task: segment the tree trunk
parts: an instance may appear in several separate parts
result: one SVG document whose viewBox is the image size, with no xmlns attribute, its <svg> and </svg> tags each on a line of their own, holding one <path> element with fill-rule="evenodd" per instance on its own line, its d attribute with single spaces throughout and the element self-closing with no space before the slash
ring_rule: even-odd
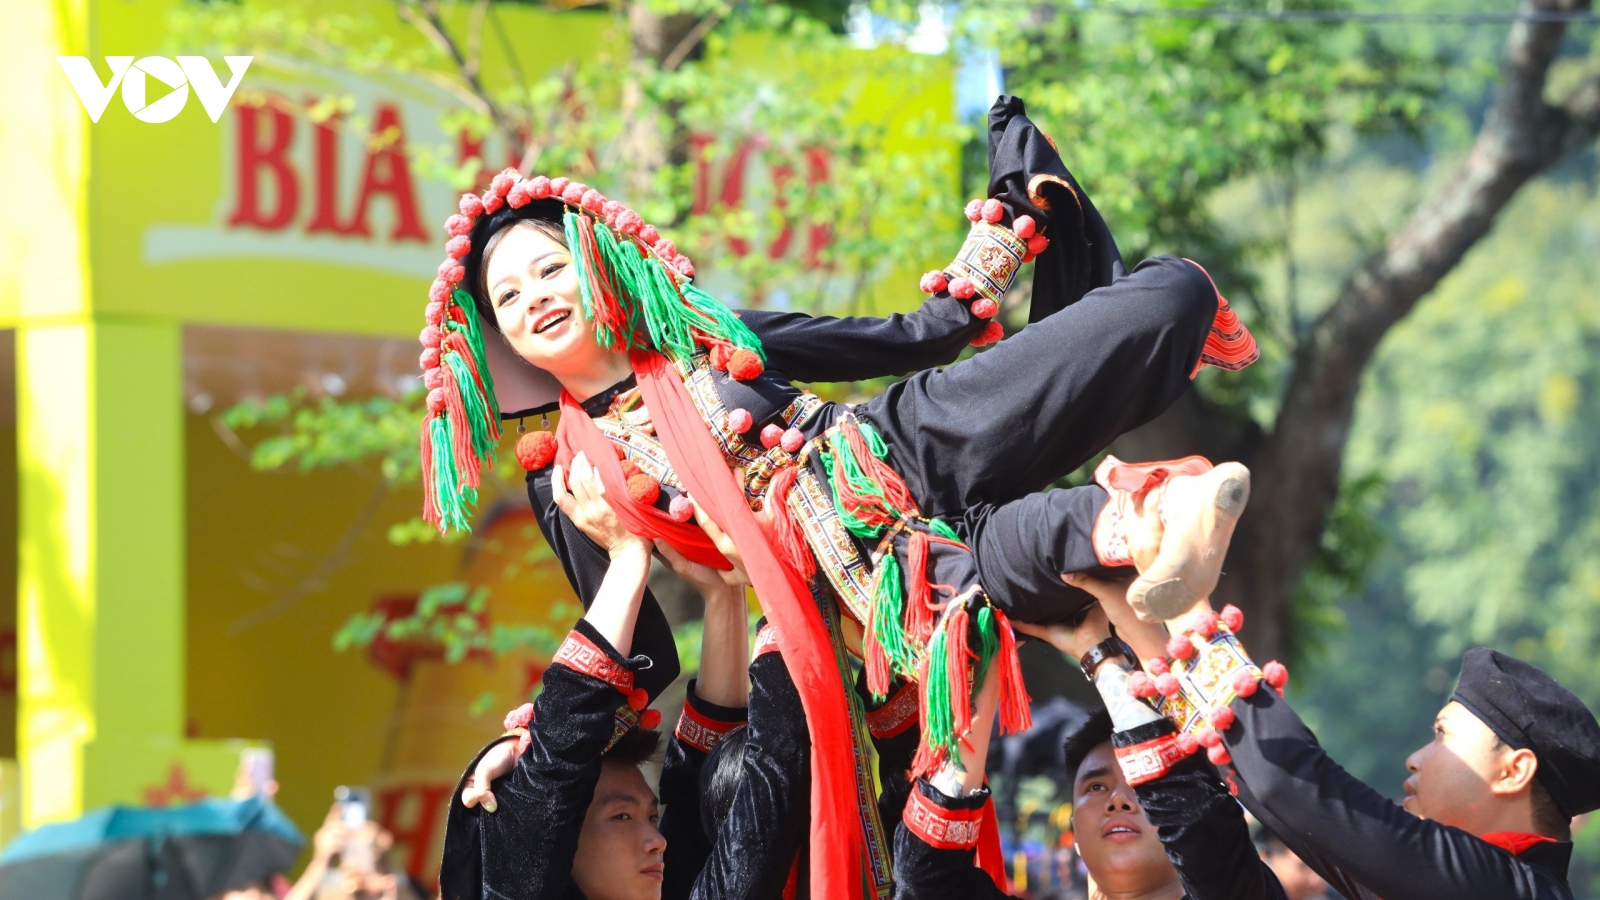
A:
<svg viewBox="0 0 1600 900">
<path fill-rule="evenodd" d="M 1521 21 L 1511 28 L 1502 65 L 1503 80 L 1464 162 L 1348 280 L 1297 351 L 1274 427 L 1269 434 L 1229 419 L 1192 394 L 1151 425 L 1127 436 L 1117 447 L 1135 459 L 1199 452 L 1243 461 L 1253 469 L 1253 498 L 1236 534 L 1216 601 L 1235 603 L 1248 613 L 1250 646 L 1264 660 L 1288 650 L 1295 590 L 1320 544 L 1326 519 L 1339 491 L 1342 460 L 1363 373 L 1383 336 L 1441 281 L 1485 234 L 1523 185 L 1576 148 L 1593 141 L 1600 121 L 1600 79 L 1588 79 L 1560 106 L 1543 100 L 1548 69 L 1565 33 L 1565 22 Z M 1524 13 L 1587 11 L 1591 0 L 1524 0 Z"/>
<path fill-rule="evenodd" d="M 619 148 L 618 160 L 622 170 L 622 189 L 630 202 L 637 203 L 653 194 L 656 173 L 670 163 L 682 162 L 687 137 L 678 120 L 675 109 L 664 109 L 650 102 L 645 93 L 644 82 L 652 70 L 697 54 L 705 32 L 697 27 L 702 19 L 695 15 L 662 15 L 651 10 L 648 0 L 629 0 L 627 9 L 631 48 L 629 75 L 622 88 L 620 115 L 626 124 Z"/>
</svg>

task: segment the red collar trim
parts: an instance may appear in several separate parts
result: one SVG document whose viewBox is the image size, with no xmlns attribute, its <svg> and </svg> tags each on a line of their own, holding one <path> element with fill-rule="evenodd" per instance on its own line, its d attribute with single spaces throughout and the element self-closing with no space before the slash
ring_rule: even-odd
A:
<svg viewBox="0 0 1600 900">
<path fill-rule="evenodd" d="M 1520 855 L 1532 847 L 1545 843 L 1556 843 L 1555 839 L 1538 834 L 1515 832 L 1498 832 L 1485 834 L 1480 836 L 1482 840 L 1508 851 L 1514 855 Z"/>
</svg>

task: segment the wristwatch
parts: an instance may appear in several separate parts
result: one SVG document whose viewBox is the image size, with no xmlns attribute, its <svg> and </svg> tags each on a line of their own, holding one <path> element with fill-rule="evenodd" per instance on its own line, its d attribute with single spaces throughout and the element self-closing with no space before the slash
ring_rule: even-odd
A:
<svg viewBox="0 0 1600 900">
<path fill-rule="evenodd" d="M 1088 650 L 1079 662 L 1086 677 L 1092 682 L 1096 671 L 1106 660 L 1115 657 L 1121 657 L 1137 667 L 1137 660 L 1135 652 L 1117 636 L 1112 635 Z"/>
</svg>

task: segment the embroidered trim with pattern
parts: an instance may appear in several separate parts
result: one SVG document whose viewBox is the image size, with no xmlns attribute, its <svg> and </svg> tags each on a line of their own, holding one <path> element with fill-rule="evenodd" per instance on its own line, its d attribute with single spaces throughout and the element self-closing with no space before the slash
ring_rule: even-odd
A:
<svg viewBox="0 0 1600 900">
<path fill-rule="evenodd" d="M 982 809 L 952 810 L 942 808 L 924 795 L 918 785 L 911 792 L 904 811 L 903 822 L 912 833 L 936 849 L 965 850 L 974 847 L 979 838 Z"/>
<path fill-rule="evenodd" d="M 725 722 L 710 718 L 700 713 L 686 700 L 675 730 L 675 736 L 682 742 L 708 754 L 727 734 L 746 723 L 743 722 Z"/>
<path fill-rule="evenodd" d="M 753 657 L 758 657 L 767 652 L 775 652 L 779 650 L 777 629 L 769 623 L 761 628 L 758 633 L 754 644 Z"/>
<path fill-rule="evenodd" d="M 1190 755 L 1195 749 L 1185 752 L 1178 734 L 1168 734 L 1159 738 L 1127 747 L 1116 748 L 1114 752 L 1125 779 L 1130 786 L 1138 786 L 1162 777 L 1176 764 Z"/>
<path fill-rule="evenodd" d="M 631 693 L 634 687 L 634 673 L 614 661 L 589 639 L 577 631 L 571 631 L 554 656 L 552 663 L 561 665 L 610 685 L 625 694 Z"/>
<path fill-rule="evenodd" d="M 919 707 L 919 698 L 916 686 L 910 683 L 904 683 L 899 690 L 894 693 L 884 705 L 867 713 L 868 726 L 872 736 L 881 740 L 896 737 L 904 733 L 918 723 Z"/>
</svg>

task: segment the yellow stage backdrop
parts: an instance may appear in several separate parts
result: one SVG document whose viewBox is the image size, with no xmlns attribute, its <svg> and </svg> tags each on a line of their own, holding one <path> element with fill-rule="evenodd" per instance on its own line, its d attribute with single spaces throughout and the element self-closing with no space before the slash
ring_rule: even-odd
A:
<svg viewBox="0 0 1600 900">
<path fill-rule="evenodd" d="M 542 661 L 526 657 L 449 666 L 428 659 L 388 672 L 360 653 L 334 653 L 330 636 L 353 613 L 447 579 L 497 584 L 494 615 L 525 622 L 550 616 L 571 598 L 557 567 L 508 572 L 507 561 L 531 540 L 526 514 L 484 522 L 497 544 L 465 556 L 461 545 L 390 546 L 384 529 L 419 505 L 415 492 L 379 493 L 380 481 L 349 470 L 306 475 L 257 473 L 213 419 L 221 402 L 313 380 L 333 347 L 349 347 L 344 377 L 353 392 L 412 376 L 424 289 L 441 255 L 441 224 L 458 192 L 427 175 L 418 153 L 463 149 L 440 119 L 455 101 L 421 80 L 386 80 L 258 56 L 215 124 L 194 94 L 170 122 L 140 122 L 117 93 L 93 124 L 55 57 L 86 56 L 103 82 L 111 71 L 105 57 L 205 55 L 226 84 L 225 48 L 175 46 L 174 23 L 185 11 L 175 0 L 26 0 L 9 5 L 0 45 L 0 191 L 0 327 L 15 332 L 15 411 L 0 422 L 0 509 L 0 574 L 16 571 L 16 603 L 0 602 L 0 755 L 19 761 L 23 825 L 32 827 L 108 803 L 166 802 L 230 788 L 242 746 L 263 741 L 275 748 L 282 804 L 308 832 L 319 823 L 336 784 L 373 785 L 381 814 L 406 842 L 414 872 L 436 857 L 441 798 L 477 742 L 496 733 L 501 707 L 472 717 L 467 708 L 486 689 L 510 697 L 536 678 Z M 600 13 L 549 13 L 510 4 L 499 11 L 511 43 L 535 75 L 615 40 L 611 19 Z M 870 88 L 857 98 L 861 115 L 953 116 L 951 70 L 934 63 L 923 85 Z M 754 44 L 732 50 L 754 66 L 816 66 L 821 96 L 838 96 L 854 71 L 850 60 L 786 60 L 783 48 Z M 322 0 L 300 8 L 372 22 L 402 49 L 422 40 L 379 0 Z M 352 127 L 306 117 L 304 102 L 335 94 L 353 96 Z M 503 77 L 506 60 L 488 47 L 485 77 Z M 6 824 L 5 789 L 15 779 L 0 773 L 0 841 Z M 925 260 L 908 260 L 896 277 L 909 286 Z M 482 151 L 496 169 L 506 152 L 491 137 Z M 165 91 L 146 78 L 152 104 Z M 243 0 L 247 10 L 284 6 Z"/>
</svg>

